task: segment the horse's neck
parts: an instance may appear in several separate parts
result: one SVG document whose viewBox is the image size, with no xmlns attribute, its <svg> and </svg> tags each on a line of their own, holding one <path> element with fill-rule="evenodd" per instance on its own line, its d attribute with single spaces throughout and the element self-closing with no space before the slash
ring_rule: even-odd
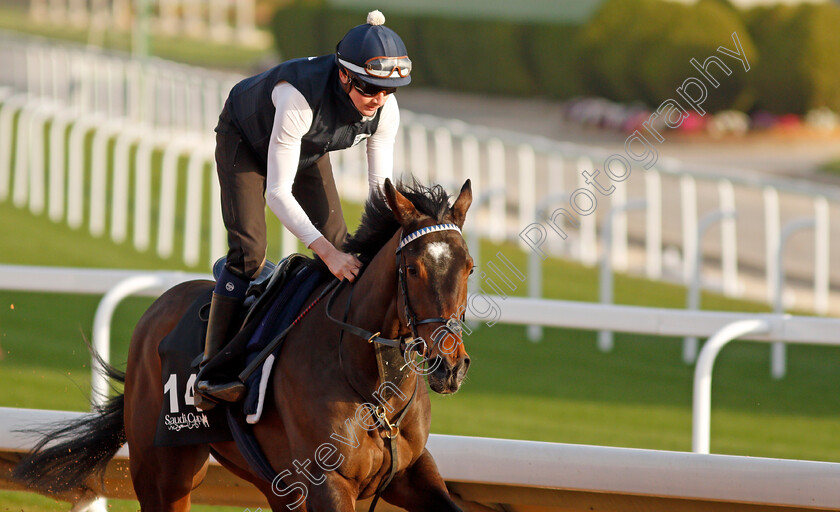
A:
<svg viewBox="0 0 840 512">
<path fill-rule="evenodd" d="M 374 333 L 380 333 L 381 337 L 394 338 L 399 336 L 400 325 L 398 314 L 398 307 L 395 251 L 399 241 L 398 232 L 379 252 L 369 264 L 354 286 L 351 308 L 348 317 L 348 322 Z M 346 336 L 346 348 L 343 352 L 346 364 L 345 371 L 354 375 L 355 382 L 366 389 L 374 392 L 378 377 L 378 371 L 374 347 L 365 340 L 355 336 Z M 402 387 L 414 386 L 414 379 L 406 379 Z"/>
<path fill-rule="evenodd" d="M 400 235 L 395 234 L 390 241 L 383 246 L 367 267 L 354 287 L 352 304 L 349 316 L 351 323 L 375 332 L 381 332 L 382 337 L 396 337 L 399 326 L 397 311 L 397 282 L 395 260 L 395 252 Z"/>
</svg>

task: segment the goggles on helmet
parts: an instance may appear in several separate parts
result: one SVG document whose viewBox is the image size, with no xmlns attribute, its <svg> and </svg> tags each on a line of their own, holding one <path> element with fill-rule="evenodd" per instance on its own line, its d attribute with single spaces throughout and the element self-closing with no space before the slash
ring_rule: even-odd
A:
<svg viewBox="0 0 840 512">
<path fill-rule="evenodd" d="M 339 58 L 339 62 L 348 69 L 359 74 L 364 73 L 370 76 L 378 78 L 391 78 L 395 73 L 400 77 L 404 78 L 409 76 L 412 68 L 411 60 L 407 56 L 395 57 L 380 56 L 368 59 L 363 68 Z"/>
<path fill-rule="evenodd" d="M 375 96 L 381 92 L 383 92 L 387 95 L 393 94 L 397 88 L 395 87 L 381 87 L 366 83 L 350 72 L 347 73 L 351 84 L 362 96 L 369 97 Z"/>
</svg>

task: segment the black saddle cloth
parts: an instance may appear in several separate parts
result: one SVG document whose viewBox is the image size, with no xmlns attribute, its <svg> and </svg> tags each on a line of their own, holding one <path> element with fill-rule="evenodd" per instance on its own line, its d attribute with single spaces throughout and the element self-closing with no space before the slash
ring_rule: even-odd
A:
<svg viewBox="0 0 840 512">
<path fill-rule="evenodd" d="M 206 412 L 198 410 L 193 404 L 194 388 L 197 372 L 191 365 L 196 353 L 202 352 L 207 328 L 207 317 L 202 312 L 210 302 L 212 290 L 208 290 L 195 300 L 175 327 L 162 341 L 158 349 L 162 367 L 163 403 L 159 416 L 155 440 L 155 446 L 175 446 L 228 441 L 232 439 L 223 406 Z"/>
<path fill-rule="evenodd" d="M 191 404 L 197 372 L 196 364 L 203 352 L 208 320 L 207 315 L 213 290 L 209 290 L 195 300 L 173 330 L 164 339 L 159 346 L 164 390 L 163 405 L 159 417 L 155 441 L 156 446 L 171 446 L 228 441 L 232 439 L 225 413 L 226 403 L 206 412 L 200 411 Z M 265 272 L 249 287 L 248 298 L 238 321 L 239 331 L 220 353 L 207 364 L 207 369 L 216 378 L 234 380 L 249 361 L 255 357 L 273 337 L 292 322 L 306 299 L 320 282 L 327 277 L 313 261 L 301 255 L 291 255 L 269 272 Z M 244 411 L 239 406 L 235 407 L 236 414 L 254 414 L 258 400 L 259 372 L 255 372 L 247 382 L 248 389 Z"/>
</svg>

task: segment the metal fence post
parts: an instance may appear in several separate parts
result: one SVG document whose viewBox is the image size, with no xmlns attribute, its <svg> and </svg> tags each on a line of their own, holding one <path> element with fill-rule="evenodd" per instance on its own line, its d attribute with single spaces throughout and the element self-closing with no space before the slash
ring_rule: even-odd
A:
<svg viewBox="0 0 840 512">
<path fill-rule="evenodd" d="M 733 214 L 722 219 L 721 228 L 722 289 L 725 294 L 731 296 L 735 296 L 739 294 L 738 276 L 736 218 Z M 734 189 L 732 182 L 728 180 L 719 180 L 718 185 L 720 211 L 736 211 Z"/>
<path fill-rule="evenodd" d="M 749 319 L 734 322 L 722 328 L 707 341 L 700 354 L 695 368 L 693 386 L 692 443 L 692 452 L 706 454 L 710 453 L 710 419 L 712 372 L 715 359 L 722 348 L 731 341 L 746 334 L 767 332 L 771 329 L 768 321 L 759 319 Z"/>
<path fill-rule="evenodd" d="M 697 240 L 697 203 L 696 184 L 694 178 L 684 174 L 680 180 L 682 217 L 683 253 L 683 282 L 688 283 L 691 278 L 691 271 L 692 265 L 690 260 L 696 253 L 696 249 L 695 244 Z"/>
</svg>

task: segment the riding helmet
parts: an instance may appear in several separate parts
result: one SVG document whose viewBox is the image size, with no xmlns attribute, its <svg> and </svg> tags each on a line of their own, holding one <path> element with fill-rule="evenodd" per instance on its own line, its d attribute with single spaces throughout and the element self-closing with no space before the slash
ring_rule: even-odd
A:
<svg viewBox="0 0 840 512">
<path fill-rule="evenodd" d="M 384 26 L 385 16 L 377 9 L 368 14 L 366 23 L 350 29 L 336 47 L 336 59 L 338 64 L 351 72 L 363 81 L 379 87 L 400 87 L 410 83 L 411 62 L 408 56 L 406 48 L 400 36 L 390 28 Z"/>
</svg>

